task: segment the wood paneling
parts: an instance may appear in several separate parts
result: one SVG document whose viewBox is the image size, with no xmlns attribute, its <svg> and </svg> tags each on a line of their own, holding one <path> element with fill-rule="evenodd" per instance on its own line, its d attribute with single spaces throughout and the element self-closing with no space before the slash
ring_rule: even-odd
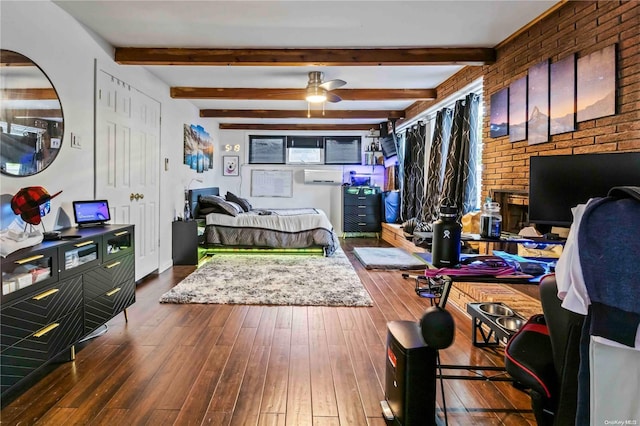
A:
<svg viewBox="0 0 640 426">
<path fill-rule="evenodd" d="M 377 124 L 257 124 L 253 123 L 239 124 L 222 123 L 218 126 L 222 130 L 298 130 L 321 131 L 365 131 L 369 130 L 373 127 L 377 127 Z"/>
</svg>

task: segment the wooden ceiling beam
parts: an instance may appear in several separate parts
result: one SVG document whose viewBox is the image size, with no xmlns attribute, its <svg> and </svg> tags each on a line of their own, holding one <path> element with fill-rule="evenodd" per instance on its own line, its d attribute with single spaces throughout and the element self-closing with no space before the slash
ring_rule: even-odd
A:
<svg viewBox="0 0 640 426">
<path fill-rule="evenodd" d="M 154 65 L 231 66 L 397 66 L 448 65 L 492 65 L 496 59 L 496 52 L 494 48 L 475 47 L 453 48 L 407 48 L 351 49 L 215 49 L 189 48 L 149 48 L 115 47 L 115 61 L 120 64 L 150 66 Z"/>
<path fill-rule="evenodd" d="M 266 124 L 248 123 L 244 124 L 238 123 L 219 123 L 219 129 L 224 130 L 286 130 L 301 131 L 305 130 L 314 131 L 367 131 L 378 126 L 375 124 L 285 124 Z"/>
<path fill-rule="evenodd" d="M 308 110 L 257 110 L 235 109 L 200 109 L 200 116 L 209 118 L 216 117 L 230 117 L 253 118 L 269 119 L 280 118 L 308 118 Z M 404 110 L 326 110 L 310 109 L 311 118 L 336 119 L 379 119 L 400 118 L 404 117 Z"/>
<path fill-rule="evenodd" d="M 56 91 L 52 88 L 23 88 L 21 89 L 0 89 L 0 99 L 9 100 L 59 100 Z"/>
<path fill-rule="evenodd" d="M 255 88 L 217 88 L 195 87 L 170 87 L 170 97 L 177 99 L 232 99 L 255 100 L 304 100 L 306 93 L 304 88 L 297 89 Z M 330 92 L 345 100 L 352 101 L 379 100 L 400 100 L 435 99 L 437 96 L 436 89 L 337 89 Z"/>
<path fill-rule="evenodd" d="M 33 118 L 62 118 L 62 109 L 5 109 L 4 111 L 8 117 Z"/>
</svg>

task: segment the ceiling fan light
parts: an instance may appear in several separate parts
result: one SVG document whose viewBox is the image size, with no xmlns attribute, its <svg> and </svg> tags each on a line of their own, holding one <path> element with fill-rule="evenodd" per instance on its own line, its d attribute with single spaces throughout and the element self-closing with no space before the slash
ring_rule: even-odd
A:
<svg viewBox="0 0 640 426">
<path fill-rule="evenodd" d="M 324 90 L 317 87 L 308 87 L 306 93 L 306 98 L 307 102 L 312 103 L 321 103 L 326 101 L 327 97 Z"/>
</svg>

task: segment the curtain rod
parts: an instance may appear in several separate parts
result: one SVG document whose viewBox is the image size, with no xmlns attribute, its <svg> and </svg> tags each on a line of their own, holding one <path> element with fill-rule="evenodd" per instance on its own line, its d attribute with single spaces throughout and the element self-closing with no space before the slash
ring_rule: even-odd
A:
<svg viewBox="0 0 640 426">
<path fill-rule="evenodd" d="M 398 133 L 415 124 L 421 121 L 431 121 L 435 118 L 437 111 L 438 111 L 444 108 L 450 108 L 454 107 L 456 102 L 468 94 L 474 92 L 480 94 L 483 89 L 483 79 L 481 78 L 476 80 L 463 88 L 422 112 L 408 121 L 398 126 L 395 133 Z"/>
</svg>

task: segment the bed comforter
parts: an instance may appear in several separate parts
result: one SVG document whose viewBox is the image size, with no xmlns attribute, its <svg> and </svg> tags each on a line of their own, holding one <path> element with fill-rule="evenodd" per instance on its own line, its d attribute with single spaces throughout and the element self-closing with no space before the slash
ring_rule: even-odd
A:
<svg viewBox="0 0 640 426">
<path fill-rule="evenodd" d="M 339 246 L 339 241 L 331 223 L 326 215 L 322 210 L 310 208 L 304 209 L 276 209 L 270 210 L 258 209 L 232 216 L 218 213 L 211 213 L 206 216 L 205 238 L 208 245 L 230 246 L 237 247 L 292 248 L 322 247 L 326 256 L 331 256 Z"/>
</svg>

